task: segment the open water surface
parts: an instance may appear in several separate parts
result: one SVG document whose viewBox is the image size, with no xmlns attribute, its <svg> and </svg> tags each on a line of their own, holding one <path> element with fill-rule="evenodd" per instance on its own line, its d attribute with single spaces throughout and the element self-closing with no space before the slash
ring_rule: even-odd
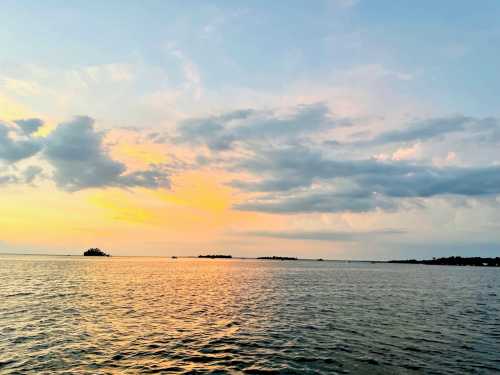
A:
<svg viewBox="0 0 500 375">
<path fill-rule="evenodd" d="M 0 256 L 0 374 L 46 373 L 91 374 L 109 373 L 274 374 L 332 374 L 339 373 L 362 374 L 462 374 L 469 373 L 488 374 L 500 371 L 500 269 L 413 265 L 299 261 L 217 260 L 112 257 L 101 258 L 40 256 Z"/>
</svg>

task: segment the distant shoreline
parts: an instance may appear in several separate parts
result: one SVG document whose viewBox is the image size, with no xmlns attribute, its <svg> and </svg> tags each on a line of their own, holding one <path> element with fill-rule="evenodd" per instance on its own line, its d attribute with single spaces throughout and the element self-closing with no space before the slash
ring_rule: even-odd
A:
<svg viewBox="0 0 500 375">
<path fill-rule="evenodd" d="M 500 267 L 500 257 L 493 258 L 479 257 L 460 257 L 436 258 L 428 260 L 418 260 L 414 259 L 398 260 L 355 260 L 343 259 L 311 258 L 277 257 L 274 258 L 266 256 L 252 257 L 239 257 L 235 256 L 227 257 L 214 257 L 191 255 L 182 256 L 177 254 L 176 259 L 210 259 L 214 260 L 218 259 L 231 260 L 248 260 L 271 261 L 282 258 L 286 260 L 316 262 L 320 260 L 329 262 L 348 263 L 394 264 L 415 265 L 461 266 L 468 266 L 493 268 Z M 40 256 L 61 257 L 84 258 L 91 258 L 93 259 L 101 257 L 86 257 L 80 254 L 58 254 L 36 253 L 10 253 L 0 253 L 0 256 Z M 173 257 L 164 255 L 116 255 L 112 258 L 158 258 L 167 259 Z M 460 261 L 445 261 L 454 258 Z"/>
<path fill-rule="evenodd" d="M 464 266 L 487 267 L 500 267 L 500 257 L 493 258 L 473 257 L 469 257 L 454 256 L 450 257 L 435 258 L 428 260 L 418 260 L 414 259 L 404 260 L 394 260 L 388 261 L 388 263 L 403 264 L 415 264 L 430 265 L 453 266 Z"/>
</svg>

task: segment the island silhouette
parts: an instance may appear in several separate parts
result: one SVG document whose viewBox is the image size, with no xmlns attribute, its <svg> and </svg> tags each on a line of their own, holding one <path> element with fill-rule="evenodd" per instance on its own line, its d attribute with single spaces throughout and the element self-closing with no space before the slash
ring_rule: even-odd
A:
<svg viewBox="0 0 500 375">
<path fill-rule="evenodd" d="M 402 260 L 392 260 L 388 263 L 414 264 L 435 265 L 463 266 L 493 267 L 500 267 L 500 257 L 492 258 L 474 257 L 470 257 L 452 256 L 450 257 L 434 258 L 430 260 L 418 260 L 414 259 Z"/>
<path fill-rule="evenodd" d="M 295 257 L 291 257 L 273 256 L 265 256 L 263 257 L 259 257 L 256 259 L 265 260 L 297 260 L 299 259 Z"/>
<path fill-rule="evenodd" d="M 203 258 L 216 259 L 220 258 L 225 259 L 231 259 L 232 257 L 232 255 L 226 255 L 214 254 L 211 254 L 207 255 L 199 255 L 198 258 Z"/>
<path fill-rule="evenodd" d="M 109 257 L 110 255 L 105 253 L 105 252 L 98 248 L 90 248 L 83 253 L 84 256 L 100 256 Z"/>
</svg>

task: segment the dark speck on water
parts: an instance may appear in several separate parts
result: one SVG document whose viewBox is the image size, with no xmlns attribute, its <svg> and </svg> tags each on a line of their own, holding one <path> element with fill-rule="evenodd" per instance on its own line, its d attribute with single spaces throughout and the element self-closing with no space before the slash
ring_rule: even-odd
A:
<svg viewBox="0 0 500 375">
<path fill-rule="evenodd" d="M 0 256 L 0 374 L 66 373 L 71 374 L 121 373 L 288 374 L 467 374 L 471 373 L 486 374 L 499 372 L 500 314 L 500 270 L 495 268 L 459 267 L 423 267 L 401 264 L 293 261 L 289 262 L 265 262 L 254 260 L 215 260 L 114 257 L 105 262 L 88 257 Z"/>
</svg>

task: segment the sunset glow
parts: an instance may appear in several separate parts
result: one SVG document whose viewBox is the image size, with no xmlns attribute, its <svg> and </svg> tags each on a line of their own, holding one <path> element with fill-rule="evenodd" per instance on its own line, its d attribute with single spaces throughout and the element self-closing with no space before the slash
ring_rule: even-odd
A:
<svg viewBox="0 0 500 375">
<path fill-rule="evenodd" d="M 427 15 L 424 36 L 417 24 L 400 24 L 399 16 L 412 11 L 391 3 L 393 19 L 380 14 L 376 5 L 366 1 L 322 1 L 311 7 L 276 5 L 280 12 L 261 5 L 228 4 L 189 6 L 153 1 L 143 8 L 132 2 L 107 4 L 98 10 L 89 4 L 40 7 L 35 1 L 24 4 L 9 1 L 2 6 L 0 42 L 6 52 L 0 59 L 0 252 L 80 254 L 82 247 L 101 246 L 118 255 L 196 255 L 203 249 L 219 249 L 243 256 L 271 253 L 342 259 L 383 259 L 402 254 L 409 257 L 430 253 L 444 255 L 474 251 L 489 254 L 499 247 L 499 115 L 496 101 L 498 56 L 486 42 L 499 7 L 478 7 L 470 20 L 464 4 L 456 6 L 463 30 L 439 16 L 446 7 L 441 5 Z"/>
</svg>

